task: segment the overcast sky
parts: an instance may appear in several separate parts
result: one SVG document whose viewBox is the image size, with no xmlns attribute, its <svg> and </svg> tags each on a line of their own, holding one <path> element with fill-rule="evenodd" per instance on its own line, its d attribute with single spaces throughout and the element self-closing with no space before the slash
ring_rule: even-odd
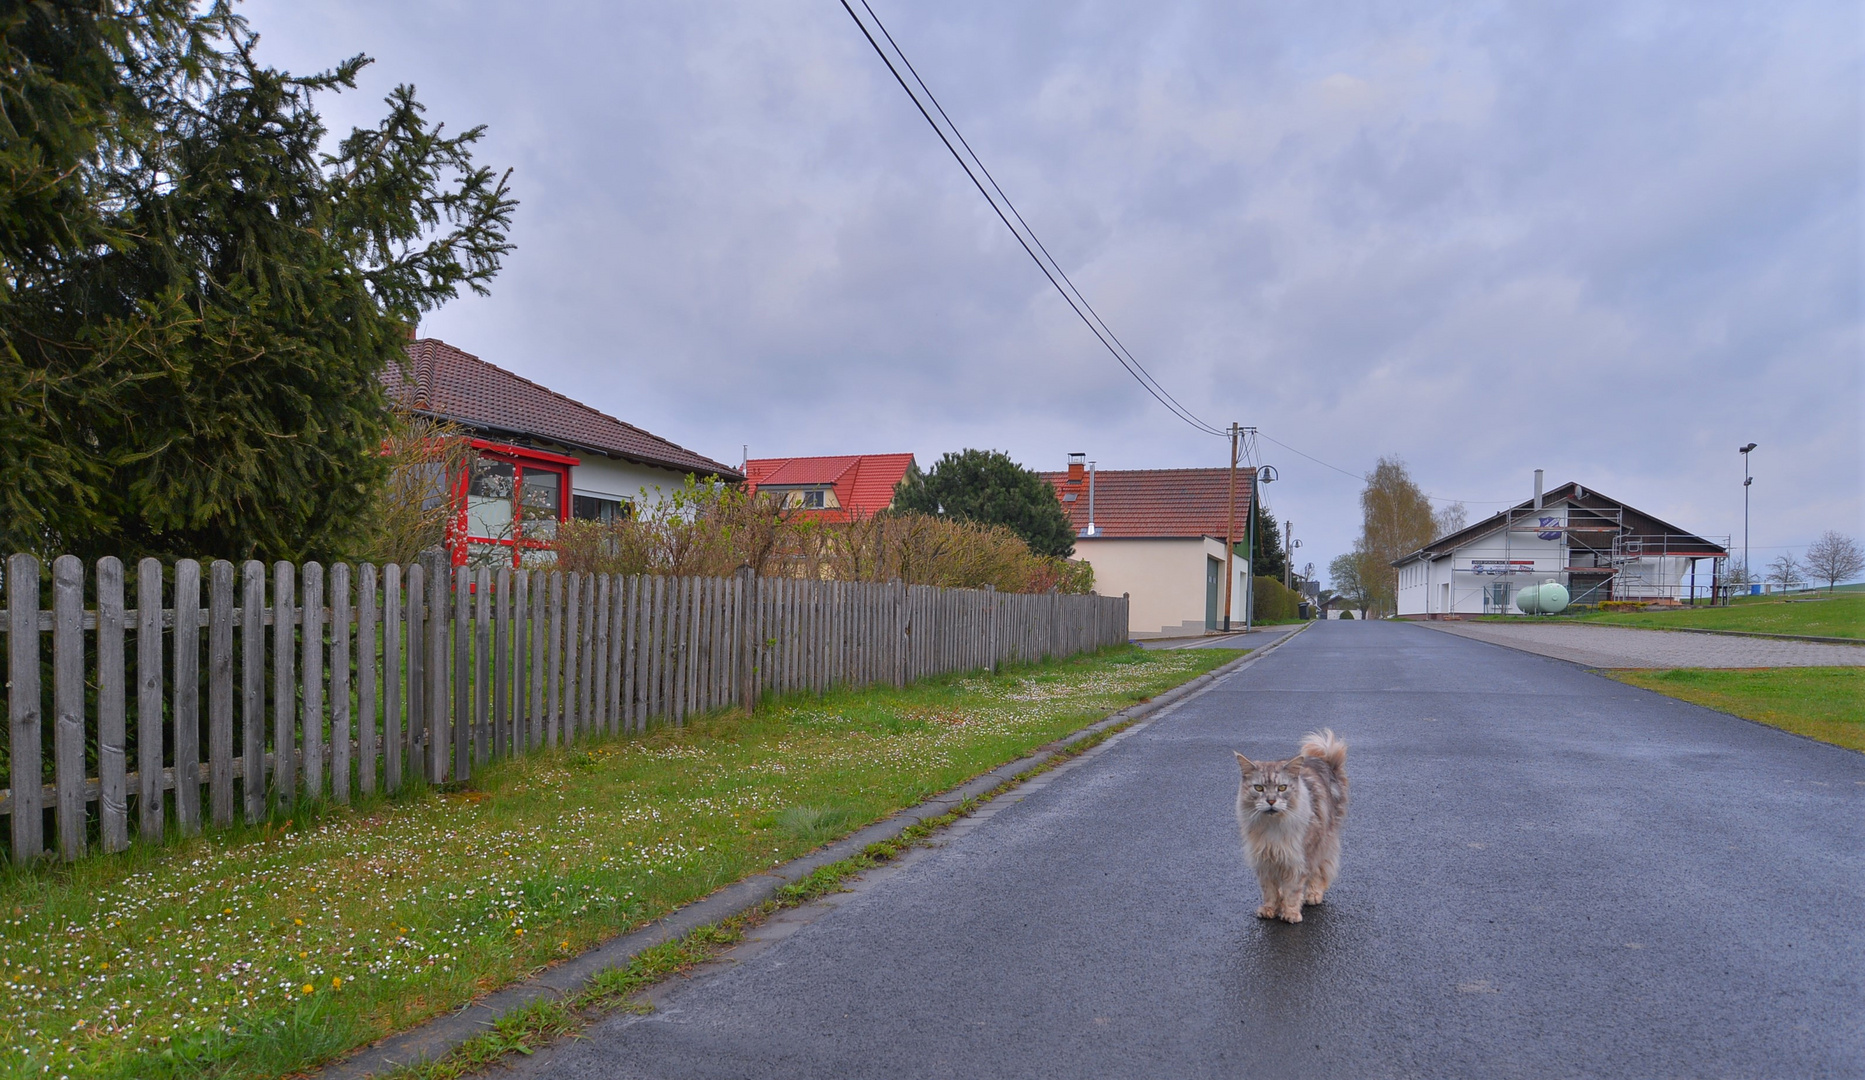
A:
<svg viewBox="0 0 1865 1080">
<path fill-rule="evenodd" d="M 1355 475 L 1396 454 L 1432 495 L 1467 501 L 1472 520 L 1530 494 L 1533 468 L 1598 489 L 1696 532 L 1742 537 L 1741 444 L 1753 441 L 1755 565 L 1833 528 L 1865 537 L 1865 217 L 1861 216 L 1863 6 L 1855 2 L 1495 3 L 920 2 L 870 0 L 922 75 L 1074 281 L 1167 388 L 1215 426 L 1236 421 Z M 377 59 L 360 90 L 325 103 L 333 123 L 361 122 L 402 81 L 450 128 L 487 124 L 481 160 L 514 170 L 517 246 L 488 296 L 449 303 L 422 330 L 714 458 L 912 450 L 926 466 L 945 450 L 987 446 L 1048 470 L 1079 449 L 1110 469 L 1224 464 L 1225 446 L 1161 409 L 1103 352 L 1002 227 L 834 0 L 708 0 L 704 3 L 255 0 L 244 5 L 269 63 L 306 72 L 360 51 Z M 1306 541 L 1298 559 L 1323 566 L 1357 534 L 1359 482 L 1264 440 L 1261 455 L 1282 473 L 1267 502 Z"/>
</svg>

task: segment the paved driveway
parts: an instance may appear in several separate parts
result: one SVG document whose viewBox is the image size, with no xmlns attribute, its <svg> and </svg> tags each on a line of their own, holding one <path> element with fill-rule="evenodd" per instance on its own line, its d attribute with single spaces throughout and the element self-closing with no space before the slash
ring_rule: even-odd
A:
<svg viewBox="0 0 1865 1080">
<path fill-rule="evenodd" d="M 563 1078 L 1012 1077 L 1638 1077 L 1841 1077 L 1865 1075 L 1865 757 L 1615 683 L 1571 665 L 1411 625 L 1330 621 L 944 835 L 940 846 L 870 875 L 853 890 L 784 917 L 726 961 L 658 990 L 652 1015 L 611 1017 L 587 1035 L 514 1064 L 517 1075 Z M 1353 793 L 1342 876 L 1328 903 L 1297 927 L 1254 919 L 1257 896 L 1235 840 L 1233 747 L 1264 756 L 1289 752 L 1304 731 L 1325 723 L 1349 739 Z"/>
<path fill-rule="evenodd" d="M 1425 622 L 1417 624 L 1452 634 L 1600 668 L 1746 668 L 1800 666 L 1865 666 L 1865 645 L 1849 645 L 1568 623 L 1524 620 L 1520 622 Z"/>
</svg>

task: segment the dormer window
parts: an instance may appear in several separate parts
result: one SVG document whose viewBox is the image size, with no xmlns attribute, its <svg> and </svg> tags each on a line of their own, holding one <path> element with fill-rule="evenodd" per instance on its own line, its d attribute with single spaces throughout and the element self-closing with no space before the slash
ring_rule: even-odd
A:
<svg viewBox="0 0 1865 1080">
<path fill-rule="evenodd" d="M 781 487 L 769 486 L 759 489 L 780 496 L 784 509 L 803 510 L 827 510 L 840 509 L 841 505 L 832 486 L 828 485 L 813 485 L 794 487 Z"/>
</svg>

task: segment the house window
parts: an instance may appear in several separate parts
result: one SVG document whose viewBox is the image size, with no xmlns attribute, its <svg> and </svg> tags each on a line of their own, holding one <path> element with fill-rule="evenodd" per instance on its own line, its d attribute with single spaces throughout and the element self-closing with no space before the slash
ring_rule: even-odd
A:
<svg viewBox="0 0 1865 1080">
<path fill-rule="evenodd" d="M 630 500 L 597 495 L 575 494 L 573 498 L 572 516 L 577 520 L 592 521 L 608 524 L 629 519 L 632 515 L 632 505 Z"/>
<path fill-rule="evenodd" d="M 826 486 L 804 488 L 770 489 L 772 494 L 779 495 L 782 500 L 782 506 L 786 509 L 814 510 L 839 509 L 841 505 L 832 487 Z"/>
<path fill-rule="evenodd" d="M 448 541 L 455 565 L 518 564 L 525 549 L 536 549 L 541 556 L 556 538 L 557 523 L 565 518 L 570 467 L 577 463 L 575 458 L 507 444 L 474 440 L 476 455 L 454 488 L 455 522 Z"/>
</svg>

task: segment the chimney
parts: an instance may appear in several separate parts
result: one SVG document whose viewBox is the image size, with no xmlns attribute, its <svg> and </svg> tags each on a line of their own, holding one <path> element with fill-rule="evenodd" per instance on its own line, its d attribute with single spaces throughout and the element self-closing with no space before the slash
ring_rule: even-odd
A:
<svg viewBox="0 0 1865 1080">
<path fill-rule="evenodd" d="M 1533 503 L 1534 509 L 1538 511 L 1543 508 L 1544 474 L 1544 469 L 1536 469 L 1534 473 L 1534 499 Z"/>
<path fill-rule="evenodd" d="M 1086 457 L 1085 452 L 1071 452 L 1068 456 L 1067 483 L 1071 486 L 1077 486 L 1081 484 L 1086 470 Z"/>
</svg>

